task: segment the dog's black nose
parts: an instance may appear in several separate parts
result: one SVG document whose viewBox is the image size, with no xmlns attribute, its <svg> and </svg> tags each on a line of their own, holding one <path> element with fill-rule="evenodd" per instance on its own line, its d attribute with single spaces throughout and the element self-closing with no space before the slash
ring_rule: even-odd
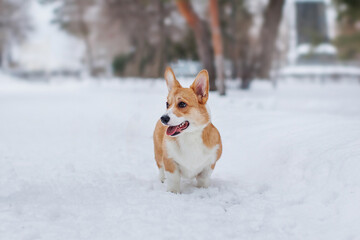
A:
<svg viewBox="0 0 360 240">
<path fill-rule="evenodd" d="M 170 121 L 170 117 L 167 115 L 162 115 L 164 116 L 160 116 L 162 117 L 160 118 L 162 123 L 165 124 L 166 124 Z"/>
</svg>

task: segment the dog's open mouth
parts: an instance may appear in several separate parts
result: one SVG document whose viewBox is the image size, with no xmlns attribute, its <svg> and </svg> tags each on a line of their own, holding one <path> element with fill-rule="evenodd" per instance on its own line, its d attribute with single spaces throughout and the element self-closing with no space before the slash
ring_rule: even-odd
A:
<svg viewBox="0 0 360 240">
<path fill-rule="evenodd" d="M 189 122 L 187 121 L 185 121 L 180 124 L 175 126 L 169 126 L 167 129 L 166 134 L 170 136 L 175 136 L 179 134 L 183 131 L 188 128 L 189 124 Z"/>
</svg>

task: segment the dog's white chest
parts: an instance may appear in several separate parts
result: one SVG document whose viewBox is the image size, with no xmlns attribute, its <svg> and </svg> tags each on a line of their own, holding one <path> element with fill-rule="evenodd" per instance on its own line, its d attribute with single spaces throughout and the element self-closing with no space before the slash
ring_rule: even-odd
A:
<svg viewBox="0 0 360 240">
<path fill-rule="evenodd" d="M 218 147 L 218 145 L 212 148 L 209 148 L 204 145 L 202 138 L 202 133 L 201 131 L 195 132 L 183 134 L 178 137 L 176 141 L 167 141 L 166 145 L 167 149 L 168 156 L 174 160 L 178 164 L 180 168 L 181 174 L 184 177 L 190 178 L 194 177 L 202 171 L 206 167 L 212 164 L 216 161 L 216 154 Z"/>
</svg>

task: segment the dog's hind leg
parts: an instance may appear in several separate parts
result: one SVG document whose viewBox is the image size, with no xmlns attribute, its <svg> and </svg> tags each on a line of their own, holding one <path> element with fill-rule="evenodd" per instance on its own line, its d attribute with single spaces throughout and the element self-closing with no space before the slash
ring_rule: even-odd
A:
<svg viewBox="0 0 360 240">
<path fill-rule="evenodd" d="M 211 166 L 207 166 L 209 167 L 204 168 L 202 172 L 199 173 L 196 177 L 197 183 L 197 187 L 204 188 L 205 188 L 209 187 L 210 183 L 210 179 L 213 169 L 212 170 Z"/>
</svg>

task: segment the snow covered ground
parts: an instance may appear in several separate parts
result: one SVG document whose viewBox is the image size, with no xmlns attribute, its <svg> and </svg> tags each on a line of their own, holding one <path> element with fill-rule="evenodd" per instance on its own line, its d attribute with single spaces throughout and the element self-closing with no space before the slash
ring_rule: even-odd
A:
<svg viewBox="0 0 360 240">
<path fill-rule="evenodd" d="M 327 83 L 296 82 L 290 81 L 280 82 L 276 90 L 267 82 L 255 82 L 251 91 L 242 92 L 232 88 L 226 97 L 220 97 L 213 93 L 209 98 L 213 121 L 222 134 L 224 149 L 223 154 L 214 172 L 211 187 L 207 189 L 197 189 L 192 181 L 183 181 L 182 186 L 183 193 L 179 195 L 168 193 L 157 178 L 157 170 L 153 156 L 152 133 L 155 122 L 165 110 L 166 88 L 164 81 L 120 81 L 51 83 L 17 83 L 2 76 L 0 80 L 0 239 L 75 239 L 262 239 L 286 240 L 291 239 L 360 239 L 360 84 L 347 82 Z"/>
</svg>

